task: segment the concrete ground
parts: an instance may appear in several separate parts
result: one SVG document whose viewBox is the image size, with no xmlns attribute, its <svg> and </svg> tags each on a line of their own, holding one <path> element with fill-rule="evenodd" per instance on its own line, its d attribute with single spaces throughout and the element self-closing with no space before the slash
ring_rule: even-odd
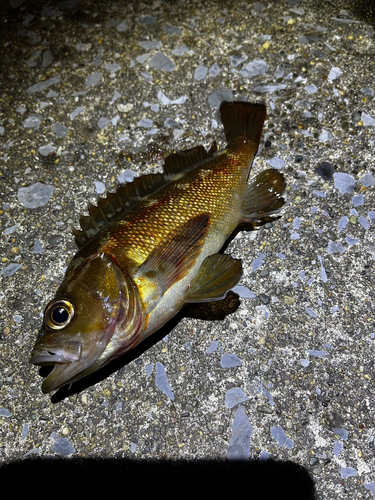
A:
<svg viewBox="0 0 375 500">
<path fill-rule="evenodd" d="M 275 474 L 275 462 L 300 464 L 306 485 L 312 476 L 318 499 L 375 498 L 375 397 L 373 356 L 375 337 L 374 281 L 375 251 L 374 160 L 375 94 L 374 23 L 370 2 L 290 0 L 252 2 L 246 1 L 137 2 L 68 0 L 64 2 L 13 0 L 1 3 L 0 144 L 0 223 L 1 245 L 0 304 L 0 454 L 3 465 L 39 464 L 36 458 L 122 458 L 133 464 L 135 460 L 207 460 L 211 465 L 228 458 L 254 461 L 259 458 L 266 464 L 262 478 L 282 488 L 284 472 Z M 41 324 L 44 307 L 53 296 L 76 249 L 71 230 L 90 201 L 138 175 L 161 170 L 163 157 L 169 152 L 218 141 L 220 147 L 226 146 L 217 110 L 221 100 L 265 101 L 269 112 L 254 172 L 273 166 L 283 172 L 288 184 L 282 218 L 256 232 L 240 232 L 225 251 L 243 260 L 244 277 L 222 307 L 187 310 L 144 345 L 97 374 L 49 396 L 41 392 L 42 377 L 28 359 Z M 220 474 L 211 481 L 220 487 Z"/>
</svg>

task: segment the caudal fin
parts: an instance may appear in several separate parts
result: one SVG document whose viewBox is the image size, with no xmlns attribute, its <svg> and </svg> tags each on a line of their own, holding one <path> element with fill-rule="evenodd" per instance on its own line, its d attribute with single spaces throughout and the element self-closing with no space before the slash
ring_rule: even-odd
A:
<svg viewBox="0 0 375 500">
<path fill-rule="evenodd" d="M 264 104 L 240 102 L 226 102 L 226 101 L 221 104 L 220 109 L 221 118 L 228 144 L 232 143 L 240 137 L 245 137 L 259 145 L 262 130 L 266 115 L 266 108 Z"/>
</svg>

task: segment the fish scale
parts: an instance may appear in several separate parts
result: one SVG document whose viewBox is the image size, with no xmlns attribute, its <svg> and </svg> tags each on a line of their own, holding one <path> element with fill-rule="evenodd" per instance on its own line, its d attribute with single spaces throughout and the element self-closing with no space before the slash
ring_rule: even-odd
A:
<svg viewBox="0 0 375 500">
<path fill-rule="evenodd" d="M 44 392 L 54 391 L 95 371 L 132 348 L 159 329 L 187 303 L 221 300 L 231 288 L 238 283 L 242 275 L 241 261 L 219 251 L 236 228 L 243 223 L 261 224 L 279 211 L 285 201 L 281 196 L 285 189 L 285 182 L 281 173 L 273 168 L 260 173 L 247 184 L 250 168 L 258 147 L 266 112 L 264 104 L 222 103 L 220 110 L 228 147 L 218 154 L 215 142 L 207 152 L 201 145 L 166 157 L 163 174 L 150 174 L 136 179 L 89 207 L 89 216 L 80 216 L 81 230 L 73 230 L 79 249 L 66 270 L 65 277 L 54 298 L 46 307 L 41 332 L 34 347 L 30 362 L 39 365 L 50 364 L 53 368 L 41 386 Z"/>
</svg>

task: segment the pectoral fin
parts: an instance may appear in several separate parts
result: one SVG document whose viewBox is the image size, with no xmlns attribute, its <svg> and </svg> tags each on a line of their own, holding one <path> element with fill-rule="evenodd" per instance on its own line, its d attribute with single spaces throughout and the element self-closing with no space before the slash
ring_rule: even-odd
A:
<svg viewBox="0 0 375 500">
<path fill-rule="evenodd" d="M 215 254 L 206 258 L 203 262 L 196 276 L 191 285 L 185 300 L 186 303 L 193 302 L 205 302 L 223 299 L 228 291 L 236 285 L 241 278 L 242 274 L 242 265 L 240 260 L 234 259 L 229 255 L 225 254 Z"/>
<path fill-rule="evenodd" d="M 204 239 L 207 232 L 210 220 L 209 214 L 204 213 L 190 220 L 178 228 L 175 232 L 170 235 L 166 242 L 162 242 L 152 253 L 149 257 L 140 267 L 137 274 L 139 276 L 144 276 L 157 284 L 160 291 L 161 295 L 175 283 L 184 277 L 194 264 L 201 250 Z"/>
<path fill-rule="evenodd" d="M 284 200 L 281 196 L 285 190 L 286 184 L 283 176 L 277 169 L 269 169 L 262 172 L 253 178 L 248 186 L 247 192 L 245 198 L 242 208 L 243 216 L 243 222 L 257 222 L 278 212 L 284 204 Z"/>
</svg>

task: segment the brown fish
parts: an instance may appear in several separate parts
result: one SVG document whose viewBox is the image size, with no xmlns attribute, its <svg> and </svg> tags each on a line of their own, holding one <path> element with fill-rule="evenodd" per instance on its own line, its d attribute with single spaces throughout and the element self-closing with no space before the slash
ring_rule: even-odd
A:
<svg viewBox="0 0 375 500">
<path fill-rule="evenodd" d="M 263 171 L 247 183 L 253 159 L 257 151 L 266 114 L 265 105 L 240 102 L 223 102 L 219 110 L 229 146 L 219 153 L 215 142 L 208 152 L 201 146 L 169 155 L 165 161 L 163 174 L 149 174 L 141 177 L 98 200 L 98 206 L 89 205 L 89 216 L 80 216 L 82 231 L 74 230 L 76 242 L 79 248 L 68 267 L 63 281 L 54 298 L 46 307 L 40 335 L 34 347 L 30 360 L 34 365 L 55 365 L 43 383 L 42 392 L 50 392 L 84 377 L 131 349 L 162 326 L 179 311 L 185 303 L 221 300 L 231 288 L 237 284 L 242 275 L 241 261 L 219 252 L 232 232 L 242 223 L 258 223 L 278 211 L 285 202 L 281 196 L 286 187 L 282 174 L 273 169 Z"/>
</svg>

